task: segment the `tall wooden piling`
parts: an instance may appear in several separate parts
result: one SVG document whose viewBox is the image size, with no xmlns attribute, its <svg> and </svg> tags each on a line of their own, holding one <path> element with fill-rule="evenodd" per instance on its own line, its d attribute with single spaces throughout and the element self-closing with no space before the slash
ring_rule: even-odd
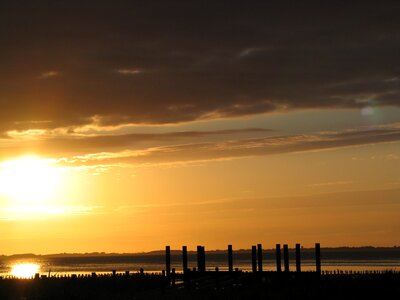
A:
<svg viewBox="0 0 400 300">
<path fill-rule="evenodd" d="M 202 269 L 202 246 L 198 245 L 197 248 L 197 268 L 200 273 Z"/>
<path fill-rule="evenodd" d="M 256 247 L 254 244 L 252 247 L 252 271 L 254 274 L 257 270 L 257 252 Z"/>
<path fill-rule="evenodd" d="M 316 267 L 316 272 L 317 274 L 321 274 L 321 264 L 320 247 L 320 243 L 316 243 L 315 246 L 315 251 Z"/>
<path fill-rule="evenodd" d="M 258 244 L 257 247 L 257 251 L 258 267 L 258 271 L 261 272 L 263 271 L 263 266 L 262 249 L 262 244 Z"/>
<path fill-rule="evenodd" d="M 232 245 L 228 245 L 228 268 L 229 272 L 233 272 L 233 252 Z"/>
<path fill-rule="evenodd" d="M 185 274 L 187 273 L 188 265 L 187 247 L 188 246 L 182 246 L 182 257 L 183 269 L 183 273 Z"/>
<path fill-rule="evenodd" d="M 276 260 L 277 272 L 281 272 L 281 248 L 280 244 L 276 244 Z"/>
<path fill-rule="evenodd" d="M 204 272 L 206 271 L 205 254 L 205 247 L 203 246 L 197 246 L 197 259 L 198 271 L 200 272 Z"/>
<path fill-rule="evenodd" d="M 202 259 L 202 272 L 205 272 L 206 270 L 206 261 L 205 250 L 205 246 L 202 246 L 202 257 L 201 255 Z"/>
<path fill-rule="evenodd" d="M 170 250 L 170 246 L 166 246 L 165 248 L 166 256 L 166 275 L 169 276 L 170 276 L 171 264 Z"/>
<path fill-rule="evenodd" d="M 289 256 L 288 245 L 286 244 L 283 245 L 284 255 L 284 270 L 285 272 L 289 272 Z"/>
<path fill-rule="evenodd" d="M 300 243 L 296 244 L 296 272 L 301 272 L 301 267 L 300 248 L 300 244 L 298 244 Z"/>
</svg>

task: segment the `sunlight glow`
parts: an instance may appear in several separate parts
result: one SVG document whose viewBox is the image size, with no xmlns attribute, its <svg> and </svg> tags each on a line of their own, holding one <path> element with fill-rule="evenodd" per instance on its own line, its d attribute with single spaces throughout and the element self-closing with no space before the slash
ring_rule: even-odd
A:
<svg viewBox="0 0 400 300">
<path fill-rule="evenodd" d="M 19 278 L 31 278 L 37 273 L 39 273 L 39 270 L 40 268 L 38 264 L 30 263 L 20 263 L 22 264 L 17 264 L 13 266 L 12 267 L 11 274 L 16 277 Z"/>
<path fill-rule="evenodd" d="M 70 215 L 85 215 L 94 214 L 96 209 L 98 209 L 101 207 L 93 206 L 66 206 L 54 205 L 50 206 L 40 205 L 21 205 L 19 206 L 12 206 L 6 209 L 0 210 L 0 220 L 32 220 L 38 218 L 53 216 Z"/>
<path fill-rule="evenodd" d="M 40 158 L 32 156 L 27 156 L 16 160 L 6 161 L 0 164 L 0 193 L 15 202 L 37 204 L 43 203 L 55 196 L 54 195 L 60 182 L 61 170 L 54 166 L 54 161 L 47 159 Z"/>
</svg>

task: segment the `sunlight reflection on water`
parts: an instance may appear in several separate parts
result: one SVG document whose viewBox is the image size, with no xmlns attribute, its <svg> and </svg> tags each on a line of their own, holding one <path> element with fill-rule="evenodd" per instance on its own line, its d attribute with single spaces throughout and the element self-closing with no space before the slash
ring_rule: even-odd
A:
<svg viewBox="0 0 400 300">
<path fill-rule="evenodd" d="M 12 266 L 11 271 L 11 275 L 16 277 L 19 278 L 30 278 L 34 277 L 34 275 L 40 271 L 40 267 L 38 264 L 32 263 L 19 263 L 21 264 L 16 264 Z"/>
<path fill-rule="evenodd" d="M 58 263 L 45 260 L 40 260 L 36 261 L 17 261 L 5 263 L 0 261 L 0 276 L 11 276 L 21 278 L 33 278 L 37 272 L 41 275 L 54 276 L 62 276 L 75 274 L 88 275 L 94 272 L 99 274 L 103 273 L 107 274 L 115 270 L 122 273 L 126 271 L 133 273 L 137 273 L 142 268 L 147 272 L 151 272 L 160 273 L 166 266 L 162 263 L 133 263 L 119 263 L 115 262 L 97 263 L 69 263 Z M 396 271 L 400 271 L 400 260 L 370 260 L 362 261 L 340 260 L 327 260 L 322 263 L 322 271 L 385 271 L 389 270 Z M 214 270 L 216 266 L 222 271 L 229 270 L 225 261 L 208 259 L 207 264 L 207 270 Z M 251 261 L 235 261 L 233 265 L 243 271 L 251 271 Z M 312 260 L 302 260 L 302 271 L 315 271 L 315 262 Z M 264 271 L 276 271 L 276 265 L 273 260 L 264 260 Z M 171 267 L 176 268 L 177 272 L 182 272 L 182 267 L 180 261 L 172 261 Z M 197 266 L 195 261 L 189 261 L 189 267 L 192 268 Z M 290 270 L 295 272 L 295 267 L 294 262 L 290 261 Z"/>
</svg>

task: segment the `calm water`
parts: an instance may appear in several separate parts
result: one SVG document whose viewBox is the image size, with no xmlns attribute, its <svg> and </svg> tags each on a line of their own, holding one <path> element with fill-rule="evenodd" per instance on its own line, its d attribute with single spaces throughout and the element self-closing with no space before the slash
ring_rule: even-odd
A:
<svg viewBox="0 0 400 300">
<path fill-rule="evenodd" d="M 0 257 L 0 276 L 10 276 L 13 266 L 23 263 L 33 263 L 39 265 L 39 274 L 54 275 L 85 274 L 93 272 L 102 273 L 108 273 L 115 269 L 118 272 L 130 271 L 131 272 L 137 272 L 142 268 L 147 272 L 161 272 L 165 267 L 163 254 L 138 254 L 134 255 L 116 255 L 98 256 L 94 255 L 53 257 L 45 256 Z M 400 271 L 400 249 L 395 248 L 391 250 L 380 251 L 364 250 L 346 250 L 342 251 L 322 250 L 322 270 L 328 271 L 335 270 L 349 271 L 374 270 L 387 270 Z M 218 253 L 207 253 L 206 257 L 207 269 L 212 270 L 218 267 L 222 270 L 227 270 L 227 255 L 223 252 Z M 239 253 L 234 253 L 234 267 L 244 271 L 251 271 L 251 256 L 248 252 L 244 251 Z M 302 252 L 302 270 L 307 271 L 315 271 L 315 263 L 312 250 L 306 250 Z M 275 256 L 273 252 L 267 250 L 264 254 L 263 268 L 268 271 L 276 270 Z M 172 253 L 171 262 L 171 266 L 179 272 L 182 270 L 181 257 L 178 253 Z M 197 266 L 195 253 L 189 253 L 189 267 L 192 268 Z M 295 267 L 294 253 L 291 250 L 290 255 L 290 266 L 293 271 Z"/>
</svg>

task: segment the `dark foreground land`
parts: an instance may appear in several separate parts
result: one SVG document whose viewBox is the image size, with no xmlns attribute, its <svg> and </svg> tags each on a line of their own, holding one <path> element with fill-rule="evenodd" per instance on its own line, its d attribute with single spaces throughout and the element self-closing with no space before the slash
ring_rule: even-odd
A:
<svg viewBox="0 0 400 300">
<path fill-rule="evenodd" d="M 89 277 L 77 277 L 22 279 L 0 279 L 0 300 L 45 300 L 55 299 L 59 300 L 68 299 L 152 299 L 363 299 L 378 299 L 384 297 L 391 299 L 400 299 L 400 274 L 390 272 L 377 274 L 325 274 L 319 276 L 315 273 L 310 272 L 300 273 L 286 273 L 268 272 L 256 273 L 233 272 L 207 272 L 202 274 L 194 273 L 185 282 L 181 274 L 176 275 L 176 282 L 160 275 L 143 274 L 121 275 L 109 275 Z"/>
</svg>

